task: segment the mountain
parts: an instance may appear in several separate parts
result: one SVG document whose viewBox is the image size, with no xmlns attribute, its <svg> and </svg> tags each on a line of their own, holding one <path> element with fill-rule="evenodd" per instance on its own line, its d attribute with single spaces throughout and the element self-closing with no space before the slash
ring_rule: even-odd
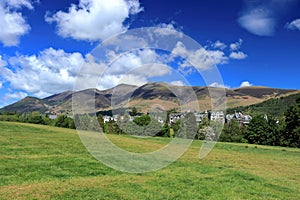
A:
<svg viewBox="0 0 300 200">
<path fill-rule="evenodd" d="M 296 91 L 294 90 L 281 89 L 264 87 L 261 86 L 257 87 L 252 86 L 250 87 L 244 87 L 236 89 L 234 91 L 239 93 L 248 95 L 253 97 L 260 98 L 264 98 L 266 99 L 271 98 L 275 98 L 285 94 L 288 94 Z"/>
<path fill-rule="evenodd" d="M 234 89 L 225 89 L 212 87 L 194 86 L 177 86 L 165 83 L 157 82 L 151 82 L 139 87 L 137 86 L 122 84 L 110 89 L 100 91 L 97 89 L 88 89 L 80 91 L 68 91 L 40 99 L 33 97 L 27 97 L 15 103 L 0 109 L 0 112 L 10 111 L 20 113 L 37 111 L 41 113 L 61 113 L 70 114 L 72 111 L 72 98 L 80 99 L 78 105 L 75 105 L 81 113 L 89 112 L 91 111 L 84 108 L 95 106 L 95 111 L 101 111 L 113 109 L 124 108 L 135 106 L 142 112 L 146 112 L 152 109 L 158 109 L 156 108 L 167 110 L 174 108 L 178 108 L 180 104 L 186 106 L 191 105 L 195 103 L 199 105 L 199 109 L 203 111 L 211 109 L 211 100 L 210 96 L 218 95 L 225 90 L 227 101 L 227 107 L 230 108 L 242 107 L 260 103 L 273 98 L 283 98 L 292 94 L 299 93 L 297 90 L 291 90 L 261 87 L 246 87 Z"/>
<path fill-rule="evenodd" d="M 46 112 L 48 109 L 48 108 L 43 102 L 43 100 L 33 97 L 25 97 L 25 98 L 15 103 L 0 109 L 0 112 L 8 111 L 21 113 L 28 112 L 38 111 L 42 113 Z"/>
</svg>

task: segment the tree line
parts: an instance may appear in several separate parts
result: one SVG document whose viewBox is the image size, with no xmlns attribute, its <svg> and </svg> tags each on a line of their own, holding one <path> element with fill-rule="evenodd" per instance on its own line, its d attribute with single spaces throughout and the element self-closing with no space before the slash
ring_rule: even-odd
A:
<svg viewBox="0 0 300 200">
<path fill-rule="evenodd" d="M 74 121 L 72 118 L 65 115 L 60 115 L 55 119 L 51 119 L 45 114 L 41 114 L 38 112 L 25 113 L 21 114 L 14 112 L 3 112 L 5 113 L 0 113 L 0 121 L 9 121 L 27 123 L 40 124 L 45 125 L 49 125 L 58 127 L 75 129 L 75 126 Z"/>
<path fill-rule="evenodd" d="M 228 123 L 224 124 L 224 127 L 220 136 L 219 141 L 230 142 L 241 142 L 255 144 L 276 146 L 295 147 L 300 148 L 300 99 L 297 99 L 295 105 L 290 106 L 284 114 L 284 117 L 279 120 L 271 116 L 267 116 L 267 118 L 261 115 L 255 115 L 247 126 L 242 126 L 234 120 Z"/>
<path fill-rule="evenodd" d="M 271 116 L 265 117 L 261 115 L 254 116 L 248 125 L 241 124 L 234 120 L 229 121 L 223 125 L 217 122 L 208 120 L 208 118 L 204 118 L 199 125 L 196 125 L 195 116 L 190 112 L 182 119 L 173 124 L 169 124 L 169 115 L 173 110 L 167 112 L 167 116 L 163 124 L 159 123 L 154 117 L 144 114 L 140 116 L 136 116 L 131 122 L 128 115 L 118 122 L 112 120 L 104 123 L 102 115 L 95 116 L 86 114 L 80 115 L 75 115 L 73 119 L 65 115 L 61 115 L 53 120 L 49 119 L 46 115 L 36 112 L 20 114 L 16 113 L 6 113 L 0 114 L 0 121 L 11 121 L 49 125 L 60 127 L 85 130 L 92 131 L 98 131 L 106 133 L 155 136 L 164 137 L 179 137 L 192 139 L 209 140 L 216 140 L 224 142 L 230 142 L 247 143 L 265 145 L 277 146 L 296 147 L 300 148 L 300 99 L 298 99 L 295 105 L 290 106 L 284 114 L 284 119 L 278 120 Z M 134 109 L 132 113 L 137 113 Z"/>
</svg>

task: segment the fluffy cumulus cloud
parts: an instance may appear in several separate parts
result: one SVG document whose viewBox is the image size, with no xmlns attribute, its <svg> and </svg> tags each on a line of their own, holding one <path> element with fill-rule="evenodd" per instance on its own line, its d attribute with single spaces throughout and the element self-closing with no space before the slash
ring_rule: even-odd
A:
<svg viewBox="0 0 300 200">
<path fill-rule="evenodd" d="M 29 9 L 33 9 L 33 7 L 30 1 L 28 0 L 4 0 L 0 2 L 0 27 L 6 27 L 0 29 L 0 42 L 5 46 L 15 46 L 19 44 L 20 37 L 28 33 L 30 29 L 30 27 L 26 22 L 21 12 L 17 12 L 23 7 L 25 7 Z"/>
<path fill-rule="evenodd" d="M 212 47 L 216 49 L 220 49 L 223 50 L 228 46 L 226 44 L 218 40 L 212 44 Z"/>
<path fill-rule="evenodd" d="M 177 27 L 179 26 L 175 23 L 177 22 L 172 21 L 171 23 L 165 24 L 167 23 L 163 23 L 156 25 L 157 30 L 156 28 L 154 31 L 154 32 L 160 35 L 166 36 L 171 35 L 175 35 L 182 37 L 183 35 L 182 31 L 182 27 Z M 179 32 L 179 35 L 178 34 Z"/>
<path fill-rule="evenodd" d="M 229 56 L 229 57 L 233 59 L 240 60 L 247 58 L 247 54 L 244 53 L 240 51 L 236 52 L 231 52 Z"/>
<path fill-rule="evenodd" d="M 78 70 L 81 66 L 84 61 L 84 59 L 80 53 L 67 53 L 62 50 L 57 50 L 50 48 L 39 53 L 39 55 L 22 56 L 18 56 L 10 58 L 8 62 L 9 66 L 0 71 L 0 76 L 7 82 L 9 82 L 10 87 L 15 90 L 25 91 L 35 96 L 42 97 L 59 92 L 72 89 L 75 78 Z"/>
<path fill-rule="evenodd" d="M 102 75 L 101 79 L 99 83 L 99 89 L 104 89 L 112 87 L 119 84 L 124 83 L 134 85 L 142 85 L 146 83 L 149 78 L 165 76 L 171 74 L 172 71 L 170 67 L 166 65 L 158 54 L 154 50 L 150 49 L 145 49 L 143 50 L 136 50 L 129 53 L 123 54 L 121 56 L 115 55 L 113 56 L 118 57 L 107 69 Z M 115 53 L 110 53 L 110 56 L 114 54 Z M 115 59 L 109 58 L 113 60 Z"/>
<path fill-rule="evenodd" d="M 240 49 L 243 42 L 242 38 L 241 40 L 240 38 L 238 41 L 230 44 L 229 46 L 231 51 L 236 51 Z"/>
<path fill-rule="evenodd" d="M 49 14 L 49 13 L 45 16 L 45 20 L 50 23 L 57 23 L 57 33 L 63 37 L 70 37 L 74 39 L 92 41 L 103 40 L 115 34 L 125 31 L 128 27 L 124 25 L 124 21 L 131 15 L 134 15 L 142 11 L 138 0 L 128 0 L 130 1 L 122 0 L 105 1 L 93 0 L 80 0 L 78 5 L 72 4 L 69 8 L 68 12 L 59 11 L 53 15 Z"/>
<path fill-rule="evenodd" d="M 25 7 L 30 8 L 28 9 L 33 9 L 33 6 L 30 0 L 3 0 L 3 3 L 10 7 L 19 9 L 24 6 Z"/>
<path fill-rule="evenodd" d="M 81 90 L 89 88 L 107 89 L 122 83 L 137 85 L 141 85 L 147 83 L 149 78 L 165 76 L 172 73 L 171 68 L 159 60 L 159 56 L 153 49 L 138 50 L 122 55 L 114 55 L 118 58 L 109 66 L 102 62 L 96 62 L 91 54 L 83 55 L 77 52 L 68 53 L 63 50 L 58 50 L 49 48 L 42 51 L 37 55 L 22 55 L 9 58 L 7 62 L 7 66 L 0 70 L 0 78 L 9 84 L 6 85 L 15 91 L 21 91 L 28 94 L 39 97 L 44 97 L 61 92 L 69 90 L 73 90 L 75 84 L 77 80 L 76 90 Z"/>
<path fill-rule="evenodd" d="M 192 66 L 201 71 L 204 70 L 208 70 L 212 69 L 215 65 L 221 65 L 229 63 L 230 59 L 241 60 L 247 58 L 247 54 L 241 51 L 240 51 L 243 41 L 241 38 L 237 42 L 226 44 L 218 40 L 214 42 L 208 41 L 209 44 L 201 48 L 194 50 L 188 50 L 182 42 L 177 42 L 176 46 L 172 49 L 172 59 L 180 57 L 185 60 L 179 64 L 179 70 L 185 74 L 188 74 L 193 72 L 190 67 Z"/>
<path fill-rule="evenodd" d="M 245 0 L 244 10 L 243 10 L 241 15 L 238 19 L 239 25 L 251 33 L 260 36 L 271 36 L 274 34 L 276 26 L 280 17 L 284 15 L 293 4 L 296 0 L 271 0 L 267 1 L 263 0 L 251 1 Z"/>
<path fill-rule="evenodd" d="M 0 89 L 2 89 L 3 85 L 2 81 L 1 83 L 0 81 Z"/>
<path fill-rule="evenodd" d="M 199 70 L 208 70 L 218 64 L 223 64 L 227 63 L 228 59 L 223 51 L 217 50 L 208 50 L 204 48 L 201 48 L 195 51 L 186 49 L 186 48 L 182 42 L 178 42 L 175 47 L 172 51 L 172 55 L 175 57 L 181 57 L 187 60 L 181 64 L 181 68 L 183 69 L 190 66 L 191 65 L 195 67 Z"/>
<path fill-rule="evenodd" d="M 300 19 L 296 19 L 296 20 L 291 21 L 293 22 L 287 23 L 286 28 L 290 29 L 291 30 L 300 30 Z"/>
<path fill-rule="evenodd" d="M 249 82 L 249 81 L 245 81 L 241 83 L 240 87 L 247 87 L 252 86 L 254 85 Z"/>
</svg>

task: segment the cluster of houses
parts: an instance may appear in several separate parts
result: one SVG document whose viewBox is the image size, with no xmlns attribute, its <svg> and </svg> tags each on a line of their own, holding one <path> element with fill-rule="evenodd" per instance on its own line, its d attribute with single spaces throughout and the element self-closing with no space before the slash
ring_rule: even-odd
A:
<svg viewBox="0 0 300 200">
<path fill-rule="evenodd" d="M 236 112 L 233 114 L 227 114 L 225 115 L 223 111 L 206 111 L 204 112 L 193 112 L 194 115 L 197 123 L 200 124 L 203 119 L 207 119 L 211 121 L 216 121 L 224 123 L 229 122 L 232 120 L 235 120 L 241 124 L 245 125 L 249 124 L 252 118 L 250 115 L 245 115 L 241 112 Z M 169 116 L 169 120 L 168 122 L 171 126 L 171 124 L 175 124 L 178 120 L 182 119 L 187 113 L 187 112 L 183 113 L 170 113 Z M 106 123 L 112 121 L 118 122 L 124 119 L 124 115 L 117 114 L 112 116 L 106 115 L 103 116 L 103 122 Z M 161 124 L 165 123 L 166 117 L 166 116 L 158 114 L 153 114 L 152 112 L 152 116 Z M 47 113 L 47 116 L 51 119 L 56 119 L 58 115 L 55 113 Z M 134 116 L 129 115 L 126 117 L 129 117 L 129 121 L 133 121 L 135 117 L 139 117 L 142 115 L 138 114 L 140 115 Z M 265 118 L 267 121 L 267 117 L 265 114 Z"/>
<path fill-rule="evenodd" d="M 233 114 L 229 114 L 225 115 L 223 111 L 206 111 L 202 113 L 195 112 L 194 114 L 196 119 L 197 124 L 198 123 L 202 123 L 200 122 L 205 118 L 209 119 L 211 121 L 218 121 L 223 123 L 228 122 L 232 120 L 235 120 L 241 124 L 249 124 L 252 118 L 250 115 L 245 115 L 241 112 L 236 112 Z M 185 113 L 171 113 L 169 116 L 169 124 L 173 124 L 183 117 L 184 117 Z"/>
<path fill-rule="evenodd" d="M 228 122 L 232 120 L 235 120 L 241 124 L 249 124 L 252 118 L 250 115 L 245 115 L 241 112 L 236 112 L 233 114 L 229 114 L 225 115 L 223 111 L 206 111 L 201 113 L 199 112 L 194 112 L 195 118 L 197 123 L 199 124 L 205 118 L 211 121 L 216 121 L 224 123 Z M 174 124 L 179 120 L 183 118 L 187 113 L 170 113 L 169 116 L 169 124 Z M 124 116 L 118 115 L 110 116 L 104 115 L 103 118 L 104 123 L 111 121 L 115 121 L 116 122 L 124 119 Z M 156 120 L 162 124 L 165 123 L 165 117 L 161 116 L 157 115 L 159 116 L 154 116 Z M 129 114 L 129 121 L 133 121 L 135 117 L 139 117 L 141 115 L 135 116 L 130 116 Z"/>
</svg>

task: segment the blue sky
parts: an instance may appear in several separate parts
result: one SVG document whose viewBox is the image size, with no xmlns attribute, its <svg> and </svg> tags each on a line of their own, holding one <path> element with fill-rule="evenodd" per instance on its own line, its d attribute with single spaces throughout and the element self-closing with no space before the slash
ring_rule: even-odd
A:
<svg viewBox="0 0 300 200">
<path fill-rule="evenodd" d="M 103 41 L 113 35 L 137 28 L 148 27 L 168 28 L 183 33 L 197 41 L 212 57 L 223 79 L 223 83 L 215 82 L 208 85 L 234 88 L 251 85 L 283 88 L 300 89 L 300 0 L 233 0 L 229 1 L 217 0 L 177 0 L 173 1 L 143 0 L 74 0 L 55 1 L 51 0 L 1 0 L 0 5 L 1 28 L 0 33 L 0 108 L 27 96 L 44 97 L 67 90 L 72 90 L 78 70 L 82 67 L 88 67 L 95 64 L 90 57 L 90 52 Z M 125 80 L 130 83 L 139 85 L 152 80 L 167 80 L 176 84 L 187 84 L 162 65 L 172 66 L 173 71 L 183 69 L 187 72 L 188 68 L 183 63 L 179 64 L 174 61 L 162 62 L 162 52 L 150 51 L 133 52 L 120 58 L 120 62 L 115 62 L 115 68 L 119 70 L 106 75 L 99 83 L 98 88 L 103 89 L 111 87 Z M 143 64 L 150 58 L 162 66 L 156 78 L 148 73 L 143 74 L 139 73 L 125 78 L 121 75 L 134 64 Z M 198 73 L 182 73 L 184 77 L 191 85 L 205 85 Z M 194 52 L 187 51 L 190 55 L 201 56 L 204 51 Z M 173 82 L 170 77 L 174 78 Z"/>
</svg>

